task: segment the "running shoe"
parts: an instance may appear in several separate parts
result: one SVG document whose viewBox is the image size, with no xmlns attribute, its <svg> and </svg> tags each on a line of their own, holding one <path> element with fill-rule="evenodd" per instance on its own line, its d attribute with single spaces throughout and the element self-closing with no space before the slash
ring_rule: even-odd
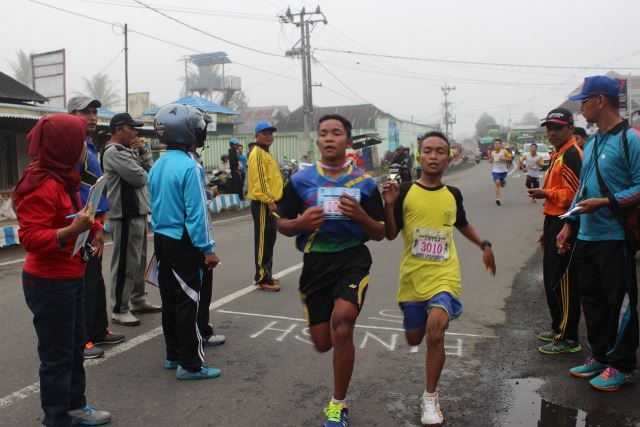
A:
<svg viewBox="0 0 640 427">
<path fill-rule="evenodd" d="M 170 370 L 177 369 L 178 366 L 178 362 L 174 360 L 171 360 L 165 359 L 164 364 L 164 368 Z"/>
<path fill-rule="evenodd" d="M 342 403 L 337 403 L 329 402 L 328 406 L 324 409 L 324 413 L 326 417 L 326 421 L 324 422 L 323 427 L 346 427 L 348 424 L 348 407 Z"/>
<path fill-rule="evenodd" d="M 92 359 L 102 357 L 104 354 L 104 350 L 98 347 L 94 346 L 92 342 L 87 342 L 83 351 L 83 358 L 86 359 Z"/>
<path fill-rule="evenodd" d="M 581 351 L 581 347 L 579 343 L 575 340 L 566 339 L 558 341 L 555 340 L 549 343 L 538 348 L 539 351 L 544 354 L 553 354 L 572 353 Z"/>
<path fill-rule="evenodd" d="M 115 333 L 111 331 L 107 330 L 107 333 L 102 338 L 98 339 L 94 342 L 94 344 L 99 345 L 109 344 L 109 345 L 113 344 L 117 344 L 122 342 L 126 339 L 124 334 Z"/>
<path fill-rule="evenodd" d="M 224 344 L 226 341 L 226 337 L 223 335 L 214 333 L 210 336 L 206 338 L 203 339 L 203 345 L 206 346 L 218 346 Z"/>
<path fill-rule="evenodd" d="M 181 380 L 211 379 L 220 376 L 221 370 L 216 368 L 210 367 L 205 366 L 207 365 L 202 365 L 200 371 L 194 372 L 188 370 L 179 365 L 177 367 L 176 377 Z"/>
<path fill-rule="evenodd" d="M 582 378 L 590 378 L 600 374 L 602 372 L 607 368 L 607 366 L 597 361 L 593 356 L 588 356 L 584 364 L 575 367 L 570 369 L 569 371 L 572 376 Z"/>
<path fill-rule="evenodd" d="M 552 330 L 553 331 L 543 332 L 538 335 L 538 339 L 545 342 L 551 342 L 555 340 L 555 337 L 558 333 Z"/>
<path fill-rule="evenodd" d="M 435 396 L 429 397 L 425 391 L 421 399 L 421 408 L 422 412 L 421 417 L 421 422 L 423 426 L 437 426 L 442 425 L 443 421 L 443 414 L 440 407 L 439 401 L 439 397 L 437 393 L 435 393 Z"/>
<path fill-rule="evenodd" d="M 601 374 L 589 381 L 589 384 L 595 389 L 603 391 L 616 391 L 626 382 L 632 379 L 633 375 L 632 373 L 624 373 L 612 367 L 607 367 Z"/>
<path fill-rule="evenodd" d="M 501 202 L 500 199 L 496 199 L 495 202 L 497 206 L 501 206 Z"/>
<path fill-rule="evenodd" d="M 110 422 L 111 416 L 109 412 L 97 410 L 94 406 L 86 406 L 77 410 L 72 410 L 68 412 L 72 419 L 72 425 L 95 426 L 106 424 Z"/>
</svg>

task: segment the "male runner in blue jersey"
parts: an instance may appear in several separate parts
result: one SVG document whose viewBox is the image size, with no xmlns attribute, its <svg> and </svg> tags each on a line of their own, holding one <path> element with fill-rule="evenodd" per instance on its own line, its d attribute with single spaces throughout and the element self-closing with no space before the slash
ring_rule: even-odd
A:
<svg viewBox="0 0 640 427">
<path fill-rule="evenodd" d="M 325 352 L 333 348 L 333 371 L 334 385 L 332 398 L 324 412 L 326 416 L 325 427 L 346 427 L 348 418 L 346 395 L 354 365 L 355 353 L 353 334 L 355 323 L 362 306 L 369 281 L 369 270 L 372 262 L 369 250 L 364 244 L 368 239 L 381 240 L 385 237 L 384 216 L 382 200 L 375 181 L 361 170 L 352 166 L 346 159 L 346 150 L 352 146 L 351 123 L 341 115 L 327 115 L 319 119 L 317 143 L 322 158 L 316 165 L 293 175 L 285 188 L 283 197 L 278 204 L 278 229 L 283 235 L 296 236 L 296 245 L 304 254 L 300 288 L 312 340 L 318 351 Z"/>
</svg>

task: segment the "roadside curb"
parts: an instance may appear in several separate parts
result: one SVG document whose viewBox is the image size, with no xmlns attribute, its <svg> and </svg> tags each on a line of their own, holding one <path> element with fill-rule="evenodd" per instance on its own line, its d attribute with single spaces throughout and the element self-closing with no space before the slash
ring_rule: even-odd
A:
<svg viewBox="0 0 640 427">
<path fill-rule="evenodd" d="M 0 228 L 0 248 L 5 247 L 11 246 L 19 244 L 19 239 L 18 232 L 19 228 L 17 224 L 14 226 L 8 226 Z"/>
</svg>

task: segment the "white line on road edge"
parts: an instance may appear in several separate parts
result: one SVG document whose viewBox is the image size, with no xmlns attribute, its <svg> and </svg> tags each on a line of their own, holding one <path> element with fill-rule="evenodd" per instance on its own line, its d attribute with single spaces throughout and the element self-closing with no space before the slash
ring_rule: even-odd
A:
<svg viewBox="0 0 640 427">
<path fill-rule="evenodd" d="M 106 361 L 135 347 L 157 336 L 162 334 L 162 327 L 160 326 L 145 333 L 128 340 L 105 352 L 103 358 L 91 359 L 84 362 L 85 367 L 100 365 Z M 39 382 L 36 382 L 4 397 L 0 399 L 0 409 L 7 407 L 20 400 L 28 397 L 39 392 Z M 214 309 L 232 301 L 258 288 L 256 285 L 251 285 L 217 300 L 211 303 L 210 309 Z M 283 277 L 301 268 L 303 263 L 300 263 L 274 274 L 276 276 Z"/>
<path fill-rule="evenodd" d="M 223 310 L 217 310 L 218 313 L 231 314 L 258 317 L 277 319 L 304 322 L 307 320 L 301 318 L 297 318 L 282 316 L 261 314 L 257 313 L 252 313 L 242 312 Z M 385 330 L 394 331 L 399 331 L 403 332 L 405 330 L 402 328 L 396 328 L 379 326 L 367 325 L 356 324 L 355 327 L 357 328 L 368 329 Z M 445 332 L 446 335 L 459 336 L 473 337 L 478 338 L 487 338 L 496 339 L 500 337 L 487 335 L 475 334 L 460 333 L 450 332 Z"/>
<path fill-rule="evenodd" d="M 249 218 L 252 216 L 250 215 L 245 215 L 241 216 L 212 222 L 212 225 L 222 224 L 225 223 L 239 220 Z M 25 261 L 25 257 L 21 259 L 13 260 L 0 263 L 0 266 L 4 266 L 19 263 L 21 263 Z M 150 233 L 147 237 L 148 238 L 152 238 L 154 233 Z M 105 245 L 111 245 L 114 243 L 112 242 L 106 242 Z"/>
</svg>

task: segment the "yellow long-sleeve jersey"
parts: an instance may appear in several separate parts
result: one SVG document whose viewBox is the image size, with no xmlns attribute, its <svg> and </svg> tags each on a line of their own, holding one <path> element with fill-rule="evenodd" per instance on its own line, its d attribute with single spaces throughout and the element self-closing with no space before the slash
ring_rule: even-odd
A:
<svg viewBox="0 0 640 427">
<path fill-rule="evenodd" d="M 251 200 L 255 200 L 267 204 L 275 203 L 281 199 L 283 194 L 283 181 L 279 166 L 272 154 L 260 146 L 256 144 L 249 154 L 247 170 L 248 184 L 248 192 L 247 197 Z"/>
</svg>

